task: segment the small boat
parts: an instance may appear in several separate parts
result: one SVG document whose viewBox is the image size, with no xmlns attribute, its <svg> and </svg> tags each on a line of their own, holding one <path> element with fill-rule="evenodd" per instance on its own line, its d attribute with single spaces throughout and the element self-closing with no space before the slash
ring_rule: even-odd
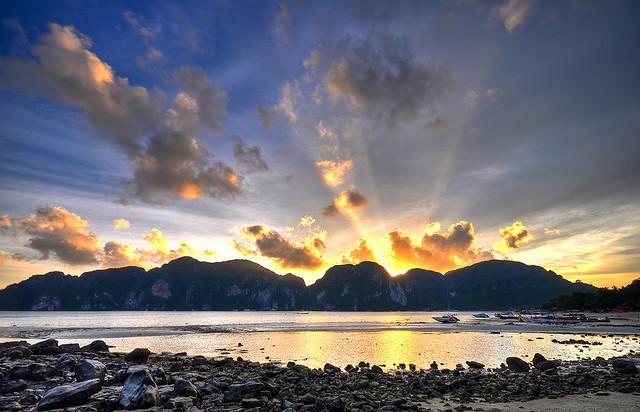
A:
<svg viewBox="0 0 640 412">
<path fill-rule="evenodd" d="M 512 312 L 502 312 L 500 313 L 496 313 L 495 316 L 497 318 L 505 320 L 518 320 L 519 318 L 520 317 Z"/>
<path fill-rule="evenodd" d="M 485 319 L 491 317 L 488 314 L 484 313 L 479 313 L 477 314 L 476 314 L 471 315 L 475 318 L 481 319 Z"/>
<path fill-rule="evenodd" d="M 433 319 L 441 323 L 455 323 L 459 322 L 459 319 L 455 316 L 451 314 L 446 314 L 448 315 L 433 317 Z"/>
</svg>

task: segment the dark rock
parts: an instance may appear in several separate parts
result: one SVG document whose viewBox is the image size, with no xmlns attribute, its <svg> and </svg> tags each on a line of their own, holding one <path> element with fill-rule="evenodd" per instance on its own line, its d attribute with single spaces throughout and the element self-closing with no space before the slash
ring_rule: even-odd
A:
<svg viewBox="0 0 640 412">
<path fill-rule="evenodd" d="M 433 361 L 430 365 L 430 369 L 433 370 L 438 370 L 438 366 L 437 362 Z"/>
<path fill-rule="evenodd" d="M 260 399 L 254 398 L 244 398 L 241 400 L 241 404 L 243 408 L 253 408 L 262 406 L 262 402 Z"/>
<path fill-rule="evenodd" d="M 37 410 L 48 410 L 68 407 L 84 403 L 94 394 L 101 390 L 101 385 L 98 379 L 88 381 L 73 383 L 56 387 L 46 392 L 43 398 L 37 406 Z"/>
<path fill-rule="evenodd" d="M 506 362 L 509 369 L 516 372 L 528 372 L 530 368 L 529 364 L 523 360 L 517 357 L 508 357 L 507 359 L 506 357 Z"/>
<path fill-rule="evenodd" d="M 137 348 L 127 354 L 124 359 L 128 362 L 142 364 L 146 363 L 151 353 L 150 349 L 144 348 Z"/>
<path fill-rule="evenodd" d="M 252 381 L 248 381 L 241 384 L 233 384 L 228 386 L 228 391 L 224 393 L 224 401 L 238 401 L 242 399 L 243 395 L 250 394 L 263 390 L 265 386 L 263 383 Z"/>
<path fill-rule="evenodd" d="M 325 373 L 336 373 L 340 372 L 340 368 L 331 364 L 327 363 L 326 362 L 323 369 Z"/>
<path fill-rule="evenodd" d="M 27 383 L 23 380 L 19 379 L 17 380 L 7 381 L 0 384 L 0 393 L 4 394 L 7 393 L 18 392 L 22 391 L 27 388 Z"/>
<path fill-rule="evenodd" d="M 161 402 L 160 395 L 156 384 L 148 370 L 144 369 L 138 369 L 131 373 L 125 380 L 119 400 L 119 405 L 126 409 L 140 409 L 159 406 Z"/>
<path fill-rule="evenodd" d="M 0 345 L 0 352 L 5 351 L 5 350 L 17 347 L 29 347 L 30 345 L 28 342 L 24 341 L 10 341 L 8 342 L 1 342 Z"/>
<path fill-rule="evenodd" d="M 466 365 L 467 364 L 469 368 L 474 369 L 480 369 L 484 368 L 485 365 L 481 363 L 474 361 L 466 361 Z"/>
<path fill-rule="evenodd" d="M 30 379 L 31 377 L 31 371 L 29 367 L 30 366 L 22 365 L 18 365 L 14 366 L 10 369 L 8 374 L 9 378 L 14 379 Z"/>
<path fill-rule="evenodd" d="M 47 340 L 36 343 L 30 346 L 32 352 L 37 355 L 56 355 L 62 352 L 58 346 L 58 341 L 54 339 L 47 339 Z"/>
<path fill-rule="evenodd" d="M 539 353 L 535 353 L 533 359 L 532 358 L 532 363 L 535 367 L 539 363 L 547 360 L 544 356 Z"/>
<path fill-rule="evenodd" d="M 44 392 L 44 391 L 40 390 L 30 389 L 26 389 L 20 394 L 19 403 L 22 405 L 33 405 L 40 401 Z"/>
<path fill-rule="evenodd" d="M 108 345 L 102 340 L 96 340 L 85 346 L 80 348 L 80 351 L 87 352 L 109 352 L 109 348 L 112 347 Z"/>
<path fill-rule="evenodd" d="M 638 374 L 638 369 L 634 362 L 629 360 L 620 358 L 613 360 L 612 365 L 613 369 L 618 372 L 624 374 Z"/>
<path fill-rule="evenodd" d="M 48 365 L 38 363 L 34 364 L 31 364 L 28 366 L 30 371 L 30 376 L 32 380 L 44 380 L 58 374 L 58 370 Z"/>
<path fill-rule="evenodd" d="M 299 398 L 298 401 L 300 403 L 309 405 L 310 404 L 315 404 L 316 402 L 316 397 L 310 393 L 306 393 L 306 394 Z"/>
<path fill-rule="evenodd" d="M 77 362 L 77 358 L 71 355 L 67 354 L 62 354 L 56 361 L 56 366 L 58 369 L 65 370 L 73 370 L 75 367 Z"/>
<path fill-rule="evenodd" d="M 377 365 L 373 365 L 371 368 L 372 373 L 381 374 L 383 373 L 383 371 L 381 367 Z"/>
<path fill-rule="evenodd" d="M 3 354 L 11 359 L 20 359 L 28 357 L 32 355 L 33 353 L 31 349 L 27 346 L 16 346 L 11 348 L 10 348 L 3 352 Z"/>
<path fill-rule="evenodd" d="M 71 343 L 67 344 L 63 344 L 59 345 L 59 349 L 64 353 L 71 353 L 80 351 L 80 347 L 79 344 L 75 343 Z"/>
<path fill-rule="evenodd" d="M 174 392 L 179 395 L 184 396 L 198 397 L 198 390 L 194 384 L 185 379 L 179 378 L 174 382 Z"/>
<path fill-rule="evenodd" d="M 95 379 L 104 380 L 106 369 L 105 365 L 101 362 L 96 360 L 88 359 L 84 359 L 76 363 L 74 370 L 76 381 L 80 382 Z"/>
<path fill-rule="evenodd" d="M 533 366 L 537 369 L 541 371 L 545 371 L 558 368 L 556 363 L 552 361 L 544 360 L 545 361 L 540 361 L 536 364 Z"/>
</svg>

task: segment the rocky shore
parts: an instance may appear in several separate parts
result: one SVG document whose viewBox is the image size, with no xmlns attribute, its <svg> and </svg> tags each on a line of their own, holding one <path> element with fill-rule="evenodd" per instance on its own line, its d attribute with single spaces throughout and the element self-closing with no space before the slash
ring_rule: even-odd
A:
<svg viewBox="0 0 640 412">
<path fill-rule="evenodd" d="M 342 368 L 328 364 L 322 369 L 313 369 L 290 362 L 286 365 L 254 362 L 237 358 L 189 356 L 185 353 L 152 353 L 143 347 L 128 353 L 112 353 L 104 341 L 95 341 L 84 347 L 74 344 L 59 345 L 56 340 L 50 339 L 32 345 L 19 341 L 0 344 L 0 411 L 19 411 L 60 410 L 76 412 L 127 410 L 216 411 L 324 411 L 487 410 L 477 406 L 479 402 L 499 403 L 527 401 L 544 398 L 555 399 L 569 395 L 582 394 L 605 396 L 614 392 L 623 393 L 640 401 L 640 358 L 633 351 L 624 357 L 575 361 L 548 360 L 541 354 L 535 354 L 531 363 L 516 357 L 508 357 L 500 368 L 488 369 L 478 362 L 469 359 L 452 370 L 440 368 L 435 360 L 428 369 L 420 369 L 413 365 L 398 364 L 394 370 L 364 362 Z"/>
</svg>

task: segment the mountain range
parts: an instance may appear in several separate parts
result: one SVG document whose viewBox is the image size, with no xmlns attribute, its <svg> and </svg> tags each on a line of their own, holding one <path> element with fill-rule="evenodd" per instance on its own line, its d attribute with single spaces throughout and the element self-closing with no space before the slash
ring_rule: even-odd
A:
<svg viewBox="0 0 640 412">
<path fill-rule="evenodd" d="M 148 271 L 138 267 L 125 267 L 90 271 L 78 276 L 55 272 L 34 276 L 0 290 L 0 310 L 321 310 L 352 311 L 505 309 L 509 308 L 538 307 L 551 299 L 565 294 L 594 292 L 598 288 L 579 282 L 573 283 L 544 268 L 511 261 L 489 260 L 443 274 L 423 269 L 412 269 L 403 274 L 393 277 L 381 266 L 373 262 L 338 265 L 329 268 L 321 279 L 307 287 L 302 278 L 290 274 L 280 275 L 249 260 L 234 260 L 214 263 L 202 262 L 189 257 L 182 257 Z"/>
</svg>

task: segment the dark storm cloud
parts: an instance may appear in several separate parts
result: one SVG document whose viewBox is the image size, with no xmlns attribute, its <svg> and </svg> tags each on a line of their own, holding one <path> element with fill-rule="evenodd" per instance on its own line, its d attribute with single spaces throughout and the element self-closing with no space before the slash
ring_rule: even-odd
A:
<svg viewBox="0 0 640 412">
<path fill-rule="evenodd" d="M 362 39 L 350 37 L 337 48 L 336 54 L 330 63 L 324 79 L 326 87 L 332 95 L 367 113 L 383 117 L 380 121 L 394 124 L 401 121 L 411 119 L 450 92 L 454 85 L 453 76 L 448 68 L 439 64 L 427 63 L 417 60 L 414 53 L 406 40 L 389 34 L 375 34 Z M 312 70 L 318 64 L 311 60 L 308 65 Z"/>
<path fill-rule="evenodd" d="M 268 228 L 263 225 L 258 224 L 245 227 L 243 230 L 244 235 L 251 241 L 256 250 L 242 243 L 238 242 L 234 242 L 235 248 L 245 255 L 255 255 L 256 252 L 263 256 L 270 258 L 284 268 L 292 268 L 315 269 L 323 266 L 323 262 L 320 252 L 325 249 L 324 243 L 320 237 L 312 236 L 308 241 L 303 244 L 298 244 L 293 242 L 286 238 L 276 231 Z"/>
<path fill-rule="evenodd" d="M 269 170 L 269 166 L 263 158 L 260 146 L 247 147 L 242 139 L 240 139 L 234 148 L 234 155 L 238 164 L 240 169 L 247 173 L 261 172 Z"/>
</svg>

